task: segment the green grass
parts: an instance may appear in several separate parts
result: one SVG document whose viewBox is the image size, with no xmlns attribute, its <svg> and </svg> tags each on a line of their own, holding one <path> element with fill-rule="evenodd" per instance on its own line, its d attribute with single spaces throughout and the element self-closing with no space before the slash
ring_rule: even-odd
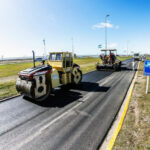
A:
<svg viewBox="0 0 150 150">
<path fill-rule="evenodd" d="M 5 77 L 10 77 L 11 79 L 11 77 L 16 75 L 16 77 L 19 71 L 20 73 L 20 71 L 33 66 L 33 63 L 31 62 L 23 62 L 25 63 L 20 63 L 10 64 L 0 65 L 0 80 Z M 80 65 L 81 67 L 81 69 L 83 73 L 84 74 L 88 72 L 96 70 L 95 69 L 95 64 L 99 61 L 101 60 L 98 58 L 81 58 L 79 59 L 74 59 L 74 63 L 76 63 Z M 17 93 L 15 87 L 15 82 L 17 81 L 8 81 L 4 82 L 3 80 L 2 84 L 0 81 L 0 99 L 7 97 L 9 97 L 13 95 L 16 95 Z M 120 57 L 117 59 L 124 60 L 128 59 L 131 57 Z M 36 64 L 37 65 L 40 63 Z"/>
<path fill-rule="evenodd" d="M 0 65 L 0 77 L 5 77 L 17 75 L 19 71 L 20 72 L 22 70 L 27 69 L 25 68 L 29 68 L 33 66 L 33 63 L 31 62 L 27 62 L 23 63 L 19 63 L 11 64 Z M 74 62 L 80 65 L 86 64 L 95 63 L 101 59 L 98 58 L 83 58 L 79 59 L 75 59 Z M 123 60 L 125 60 L 130 58 L 132 57 L 118 57 L 118 59 Z M 93 71 L 93 68 L 92 69 Z"/>
<path fill-rule="evenodd" d="M 129 59 L 133 58 L 131 57 L 133 56 L 128 56 L 124 57 L 118 57 L 116 58 L 122 61 Z"/>
<path fill-rule="evenodd" d="M 145 58 L 148 60 L 150 60 L 150 57 Z"/>
<path fill-rule="evenodd" d="M 29 68 L 33 66 L 33 63 L 31 62 L 27 62 L 23 63 L 19 63 L 11 64 L 0 65 L 0 77 L 5 77 L 17 75 L 19 71 L 20 72 L 22 70 L 27 69 L 25 68 Z M 98 58 L 84 58 L 80 59 L 75 59 L 74 62 L 80 65 L 94 62 L 96 63 L 98 60 Z"/>
<path fill-rule="evenodd" d="M 84 74 L 95 70 L 95 65 L 88 65 L 85 67 L 81 67 L 82 73 Z"/>
<path fill-rule="evenodd" d="M 33 63 L 31 62 L 26 62 L 24 63 L 20 63 L 10 64 L 0 65 L 0 77 L 6 77 L 10 76 L 17 75 L 19 71 L 20 71 L 33 66 Z"/>
<path fill-rule="evenodd" d="M 17 95 L 17 92 L 15 86 L 16 81 L 12 81 L 10 82 L 0 83 L 0 99 L 1 99 L 15 95 Z"/>
<path fill-rule="evenodd" d="M 74 59 L 74 62 L 80 65 L 90 63 L 96 62 L 95 63 L 100 60 L 98 59 L 100 58 L 81 58 L 79 59 Z"/>
</svg>

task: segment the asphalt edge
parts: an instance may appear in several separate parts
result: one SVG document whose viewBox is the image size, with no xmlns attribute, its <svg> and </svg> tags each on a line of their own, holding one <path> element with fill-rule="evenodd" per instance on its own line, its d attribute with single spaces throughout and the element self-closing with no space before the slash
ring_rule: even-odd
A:
<svg viewBox="0 0 150 150">
<path fill-rule="evenodd" d="M 18 94 L 16 95 L 2 99 L 0 99 L 0 103 L 5 101 L 8 100 L 21 96 L 21 94 Z"/>
<path fill-rule="evenodd" d="M 135 83 L 136 78 L 137 78 L 139 66 L 140 64 L 140 63 L 139 61 L 136 73 L 128 90 L 123 103 L 119 111 L 118 115 L 117 115 L 115 120 L 112 126 L 108 132 L 107 136 L 106 137 L 99 150 L 112 150 L 113 147 L 117 137 L 120 131 L 123 124 L 123 122 L 127 112 L 129 104 L 131 98 Z"/>
</svg>

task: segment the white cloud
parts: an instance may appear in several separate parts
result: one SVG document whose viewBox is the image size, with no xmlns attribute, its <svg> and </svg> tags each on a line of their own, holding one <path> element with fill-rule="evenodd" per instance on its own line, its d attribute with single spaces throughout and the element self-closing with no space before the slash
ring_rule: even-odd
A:
<svg viewBox="0 0 150 150">
<path fill-rule="evenodd" d="M 119 45 L 116 43 L 111 43 L 107 46 L 110 48 L 115 48 Z"/>
<path fill-rule="evenodd" d="M 118 29 L 120 27 L 117 25 L 113 26 L 115 25 L 109 23 L 108 21 L 108 23 L 102 22 L 100 23 L 98 23 L 92 26 L 92 29 L 96 29 L 108 27 L 106 28 L 113 28 Z"/>
</svg>

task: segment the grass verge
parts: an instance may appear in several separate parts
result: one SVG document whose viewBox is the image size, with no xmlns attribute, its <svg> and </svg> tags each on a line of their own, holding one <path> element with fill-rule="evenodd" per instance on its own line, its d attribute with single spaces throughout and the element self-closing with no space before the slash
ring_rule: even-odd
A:
<svg viewBox="0 0 150 150">
<path fill-rule="evenodd" d="M 25 70 L 23 69 L 29 68 L 33 66 L 33 63 L 31 62 L 23 62 L 25 63 L 20 63 L 10 64 L 0 65 L 0 78 L 3 77 L 7 77 L 17 75 L 19 71 L 20 72 L 21 70 Z M 80 65 L 95 63 L 100 59 L 98 58 L 83 58 L 81 59 L 75 59 L 74 62 Z M 39 62 L 37 62 L 36 65 L 39 65 Z"/>
<path fill-rule="evenodd" d="M 114 145 L 113 150 L 150 150 L 150 89 L 148 95 L 145 94 L 146 78 L 143 74 L 144 67 L 144 63 L 142 62 L 141 61 L 137 78 L 136 80 L 134 89 L 132 95 L 128 110 L 121 130 L 118 136 Z"/>
<path fill-rule="evenodd" d="M 15 86 L 16 81 L 12 81 L 10 82 L 0 83 L 0 99 L 1 99 L 5 98 L 10 97 L 18 94 L 17 93 Z"/>
</svg>

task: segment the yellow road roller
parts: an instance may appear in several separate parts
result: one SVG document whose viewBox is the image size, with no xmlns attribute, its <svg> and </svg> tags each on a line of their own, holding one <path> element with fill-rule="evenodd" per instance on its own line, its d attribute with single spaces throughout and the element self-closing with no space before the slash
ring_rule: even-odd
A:
<svg viewBox="0 0 150 150">
<path fill-rule="evenodd" d="M 35 67 L 35 58 L 33 53 L 33 58 L 34 66 L 31 68 L 19 72 L 19 76 L 16 82 L 16 87 L 17 91 L 23 95 L 24 95 L 31 98 L 36 101 L 42 101 L 46 100 L 51 93 L 52 93 L 53 89 L 57 88 L 63 85 L 72 84 L 76 85 L 80 83 L 82 79 L 82 71 L 80 70 L 80 66 L 74 63 L 73 64 L 73 60 L 72 53 L 68 52 L 51 52 L 49 55 L 48 62 L 47 64 L 43 64 L 39 66 Z"/>
</svg>

